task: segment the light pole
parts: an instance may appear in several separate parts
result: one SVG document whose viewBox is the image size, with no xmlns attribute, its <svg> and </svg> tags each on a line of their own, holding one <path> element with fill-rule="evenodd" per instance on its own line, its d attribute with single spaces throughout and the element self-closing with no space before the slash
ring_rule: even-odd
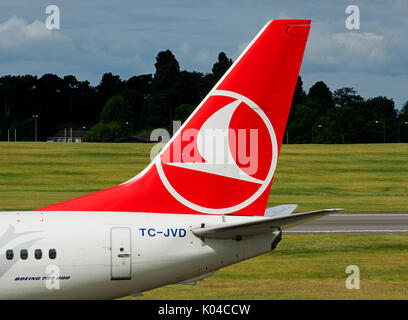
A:
<svg viewBox="0 0 408 320">
<path fill-rule="evenodd" d="M 34 118 L 35 122 L 35 142 L 37 142 L 37 120 L 39 116 L 40 115 L 33 115 L 32 117 Z"/>
<path fill-rule="evenodd" d="M 126 122 L 126 125 L 130 125 L 130 133 L 131 133 L 130 135 L 132 138 L 133 134 L 133 123 L 131 122 Z"/>
<path fill-rule="evenodd" d="M 397 140 L 399 144 L 400 142 L 400 125 L 401 123 L 406 125 L 407 123 L 408 125 L 408 121 L 403 121 L 405 122 L 398 122 L 398 131 L 397 129 L 398 135 L 398 140 Z"/>
<path fill-rule="evenodd" d="M 81 142 L 81 139 L 80 134 L 81 128 L 83 129 L 87 129 L 86 128 L 85 126 L 82 127 L 79 127 L 78 132 L 78 142 L 82 143 Z"/>
<path fill-rule="evenodd" d="M 312 138 L 311 143 L 314 144 L 314 129 L 316 126 L 315 124 L 315 126 L 312 126 Z M 321 125 L 317 125 L 318 126 L 316 127 L 320 128 L 323 126 Z"/>
<path fill-rule="evenodd" d="M 377 124 L 382 123 L 383 125 L 383 138 L 385 144 L 386 142 L 386 126 L 385 121 L 378 121 L 378 120 L 374 122 Z"/>
</svg>

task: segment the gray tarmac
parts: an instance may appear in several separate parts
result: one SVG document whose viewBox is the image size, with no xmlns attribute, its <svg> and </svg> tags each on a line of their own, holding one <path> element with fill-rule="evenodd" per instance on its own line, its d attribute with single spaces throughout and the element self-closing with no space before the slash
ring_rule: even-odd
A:
<svg viewBox="0 0 408 320">
<path fill-rule="evenodd" d="M 354 233 L 408 233 L 408 212 L 406 213 L 339 213 L 327 216 L 283 230 L 283 233 L 290 234 L 309 234 L 320 233 L 324 234 L 337 233 L 341 234 Z"/>
</svg>

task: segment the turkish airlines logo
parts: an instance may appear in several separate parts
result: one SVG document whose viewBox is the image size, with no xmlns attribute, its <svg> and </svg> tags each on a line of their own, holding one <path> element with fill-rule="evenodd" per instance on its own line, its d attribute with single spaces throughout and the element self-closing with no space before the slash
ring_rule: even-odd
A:
<svg viewBox="0 0 408 320">
<path fill-rule="evenodd" d="M 271 182 L 276 167 L 278 152 L 276 137 L 272 124 L 262 109 L 249 99 L 239 94 L 228 91 L 215 90 L 211 94 L 196 111 L 180 130 L 156 159 L 156 166 L 160 177 L 164 185 L 171 195 L 184 205 L 199 212 L 213 214 L 226 214 L 234 212 L 246 207 L 260 197 Z"/>
</svg>

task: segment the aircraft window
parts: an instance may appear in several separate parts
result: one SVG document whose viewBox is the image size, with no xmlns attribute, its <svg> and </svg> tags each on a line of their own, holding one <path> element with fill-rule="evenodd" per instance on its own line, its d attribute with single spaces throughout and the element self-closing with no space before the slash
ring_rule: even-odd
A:
<svg viewBox="0 0 408 320">
<path fill-rule="evenodd" d="M 28 251 L 26 249 L 22 249 L 20 252 L 20 258 L 24 260 L 28 258 Z"/>
<path fill-rule="evenodd" d="M 50 249 L 49 252 L 49 258 L 51 259 L 55 259 L 57 254 L 56 249 Z"/>
<path fill-rule="evenodd" d="M 41 259 L 42 257 L 42 250 L 40 249 L 36 249 L 35 252 L 35 258 L 37 259 Z"/>
<path fill-rule="evenodd" d="M 12 260 L 14 256 L 14 254 L 13 250 L 7 250 L 6 252 L 6 256 L 7 260 Z"/>
</svg>

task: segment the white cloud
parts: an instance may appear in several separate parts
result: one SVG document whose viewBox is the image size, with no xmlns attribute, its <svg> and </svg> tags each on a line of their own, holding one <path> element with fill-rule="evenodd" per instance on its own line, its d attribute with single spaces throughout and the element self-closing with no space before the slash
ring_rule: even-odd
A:
<svg viewBox="0 0 408 320">
<path fill-rule="evenodd" d="M 30 24 L 24 19 L 13 16 L 0 25 L 0 49 L 4 50 L 7 49 L 12 49 L 35 45 L 37 44 L 69 42 L 68 38 L 63 36 L 58 30 L 48 30 L 43 22 L 36 20 Z"/>
<path fill-rule="evenodd" d="M 305 67 L 320 71 L 354 71 L 371 73 L 394 74 L 407 73 L 408 61 L 406 57 L 403 53 L 404 44 L 404 38 L 395 33 L 390 35 L 386 31 L 382 32 L 356 32 L 352 31 L 336 32 L 320 31 L 318 28 L 312 29 L 309 38 L 305 58 Z"/>
<path fill-rule="evenodd" d="M 79 78 L 94 81 L 104 72 L 123 73 L 128 70 L 141 70 L 145 63 L 138 54 L 138 42 L 134 41 L 130 43 L 125 37 L 117 37 L 103 41 L 98 41 L 86 34 L 75 41 L 62 30 L 48 30 L 43 22 L 36 20 L 30 23 L 19 17 L 13 16 L 6 21 L 0 24 L 0 69 L 3 74 L 25 74 L 30 73 L 40 76 L 46 73 L 55 73 L 60 75 L 73 74 Z"/>
<path fill-rule="evenodd" d="M 180 51 L 184 54 L 186 55 L 191 53 L 191 48 L 190 44 L 186 43 L 182 43 L 180 47 Z"/>
<path fill-rule="evenodd" d="M 250 40 L 239 44 L 236 51 L 235 52 L 232 58 L 233 58 L 233 60 L 237 59 L 247 47 L 250 43 L 251 42 Z"/>
<path fill-rule="evenodd" d="M 239 0 L 232 4 L 224 0 L 201 2 L 183 0 L 172 2 L 161 0 L 126 1 L 123 7 L 109 0 L 91 1 L 68 1 L 61 8 L 61 23 L 64 29 L 51 31 L 44 28 L 45 6 L 41 1 L 23 0 L 2 2 L 2 18 L 0 25 L 0 69 L 3 74 L 42 74 L 48 72 L 74 75 L 97 84 L 103 72 L 113 72 L 125 78 L 135 74 L 154 72 L 155 57 L 160 50 L 172 49 L 183 69 L 210 72 L 219 52 L 224 50 L 230 58 L 236 58 L 267 21 L 273 18 L 307 18 L 313 21 L 301 72 L 304 82 L 313 73 L 313 81 L 331 79 L 334 86 L 353 86 L 368 96 L 381 93 L 370 81 L 374 79 L 387 88 L 382 94 L 406 101 L 406 75 L 408 71 L 408 37 L 406 32 L 408 0 L 390 0 L 352 1 L 360 7 L 361 17 L 361 29 L 357 31 L 346 31 L 345 24 L 347 3 L 319 0 L 304 1 L 264 0 L 251 1 Z M 16 11 L 19 16 L 10 18 Z"/>
<path fill-rule="evenodd" d="M 197 52 L 195 57 L 198 62 L 202 63 L 206 63 L 210 62 L 212 57 L 211 53 L 208 49 L 204 48 L 202 49 L 201 49 Z"/>
<path fill-rule="evenodd" d="M 290 18 L 289 15 L 284 12 L 280 12 L 278 15 L 277 19 L 288 19 Z"/>
</svg>

